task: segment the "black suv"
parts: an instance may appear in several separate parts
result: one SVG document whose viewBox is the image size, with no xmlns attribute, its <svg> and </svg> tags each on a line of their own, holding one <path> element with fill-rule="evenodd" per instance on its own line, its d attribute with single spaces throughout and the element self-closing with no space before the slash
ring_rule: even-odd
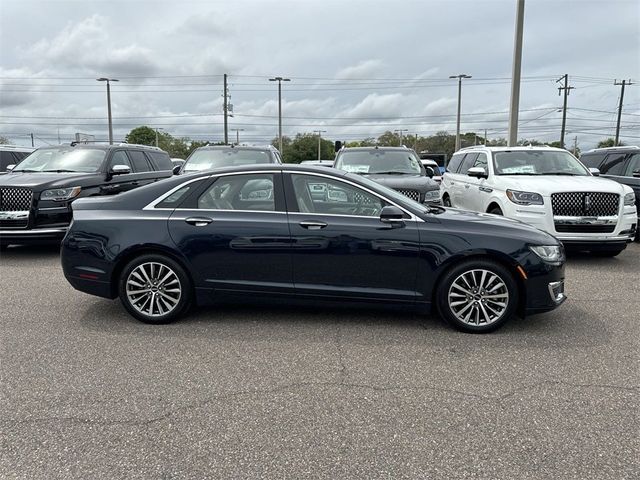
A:
<svg viewBox="0 0 640 480">
<path fill-rule="evenodd" d="M 8 167 L 16 165 L 23 159 L 34 151 L 35 148 L 1 144 L 0 147 L 0 175 L 6 173 Z"/>
<path fill-rule="evenodd" d="M 282 162 L 279 151 L 271 146 L 262 147 L 256 146 L 213 145 L 196 148 L 189 156 L 182 167 L 179 171 L 181 173 L 192 173 L 197 171 L 208 170 L 221 167 L 225 167 L 258 164 L 281 164 Z"/>
<path fill-rule="evenodd" d="M 0 176 L 0 248 L 13 244 L 28 244 L 60 241 L 64 236 L 72 218 L 71 202 L 82 197 L 116 194 L 172 176 L 172 163 L 168 154 L 159 148 L 132 144 L 109 145 L 73 144 L 39 148 L 14 167 L 5 175 Z"/>
<path fill-rule="evenodd" d="M 619 146 L 617 147 L 612 147 L 589 150 L 580 156 L 580 160 L 587 168 L 596 168 L 600 170 L 600 175 L 618 182 L 629 186 L 634 190 L 636 198 L 636 205 L 640 205 L 640 147 L 636 146 Z M 636 240 L 640 240 L 640 235 L 636 235 Z M 638 214 L 640 223 L 640 209 Z"/>
<path fill-rule="evenodd" d="M 334 168 L 349 172 L 363 175 L 378 183 L 393 189 L 419 203 L 441 203 L 439 185 L 431 178 L 434 174 L 433 169 L 424 167 L 414 150 L 404 147 L 377 147 L 344 147 L 339 150 L 335 159 Z"/>
</svg>

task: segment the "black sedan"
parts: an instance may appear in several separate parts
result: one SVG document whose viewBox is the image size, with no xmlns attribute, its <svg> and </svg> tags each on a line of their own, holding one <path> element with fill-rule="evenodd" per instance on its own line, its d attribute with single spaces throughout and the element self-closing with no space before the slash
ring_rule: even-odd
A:
<svg viewBox="0 0 640 480">
<path fill-rule="evenodd" d="M 306 304 L 323 302 L 380 304 L 416 307 L 426 312 L 434 308 L 455 327 L 468 332 L 490 332 L 514 316 L 553 310 L 564 301 L 564 250 L 554 237 L 525 224 L 495 216 L 420 204 L 392 190 L 359 175 L 317 167 L 278 165 L 253 166 L 227 168 L 176 177 L 109 198 L 81 199 L 73 204 L 73 222 L 62 245 L 62 264 L 66 278 L 77 290 L 107 298 L 120 298 L 125 308 L 139 321 L 157 324 L 174 321 L 194 304 L 203 305 L 222 300 L 275 299 L 298 300 Z"/>
</svg>

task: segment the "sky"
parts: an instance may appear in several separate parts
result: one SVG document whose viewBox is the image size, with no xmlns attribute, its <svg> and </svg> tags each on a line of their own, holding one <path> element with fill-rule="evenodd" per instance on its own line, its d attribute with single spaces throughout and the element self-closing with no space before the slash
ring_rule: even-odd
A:
<svg viewBox="0 0 640 480">
<path fill-rule="evenodd" d="M 30 145 L 33 132 L 36 146 L 72 141 L 76 132 L 94 135 L 97 140 L 107 140 L 106 86 L 95 78 L 113 78 L 111 97 L 115 140 L 120 142 L 131 129 L 144 124 L 175 136 L 215 142 L 223 140 L 223 74 L 227 74 L 233 114 L 229 121 L 229 137 L 250 144 L 268 144 L 278 133 L 278 86 L 268 78 L 278 76 L 292 79 L 282 85 L 283 132 L 286 136 L 322 130 L 324 138 L 347 141 L 376 137 L 388 130 L 406 130 L 405 134 L 426 136 L 444 130 L 455 134 L 457 83 L 449 75 L 469 74 L 462 87 L 462 129 L 492 138 L 507 137 L 515 22 L 516 0 L 366 0 L 236 0 L 232 1 L 56 0 L 0 0 L 0 134 L 16 144 Z M 625 91 L 620 140 L 628 144 L 640 144 L 640 73 L 640 0 L 526 0 L 518 138 L 558 141 L 562 114 L 557 79 L 568 73 L 571 88 L 568 100 L 566 144 L 587 149 L 614 133 L 621 88 L 613 83 L 623 79 L 635 81 Z"/>
</svg>

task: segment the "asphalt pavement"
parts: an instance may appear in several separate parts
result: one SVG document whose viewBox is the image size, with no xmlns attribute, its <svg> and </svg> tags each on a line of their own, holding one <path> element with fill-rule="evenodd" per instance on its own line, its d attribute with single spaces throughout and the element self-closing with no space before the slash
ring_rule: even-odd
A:
<svg viewBox="0 0 640 480">
<path fill-rule="evenodd" d="M 436 317 L 394 311 L 233 306 L 198 309 L 180 323 L 164 326 L 144 325 L 129 317 L 118 301 L 104 300 L 75 291 L 64 281 L 56 248 L 12 248 L 0 254 L 0 478 L 49 479 L 61 478 L 158 479 L 207 478 L 369 478 L 614 479 L 637 478 L 640 470 L 640 348 L 640 244 L 632 244 L 616 259 L 571 256 L 567 265 L 567 302 L 554 312 L 513 321 L 491 335 L 470 335 L 452 330 Z"/>
</svg>

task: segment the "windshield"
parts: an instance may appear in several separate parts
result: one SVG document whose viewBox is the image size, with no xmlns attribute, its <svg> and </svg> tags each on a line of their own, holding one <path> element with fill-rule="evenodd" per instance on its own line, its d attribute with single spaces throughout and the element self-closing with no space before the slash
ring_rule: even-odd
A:
<svg viewBox="0 0 640 480">
<path fill-rule="evenodd" d="M 212 169 L 220 167 L 245 165 L 274 163 L 269 150 L 244 150 L 227 148 L 229 149 L 213 149 L 195 150 L 187 160 L 184 166 L 184 172 L 191 172 Z"/>
<path fill-rule="evenodd" d="M 411 151 L 395 150 L 397 151 L 371 149 L 373 150 L 349 151 L 345 151 L 340 154 L 337 160 L 335 168 L 352 173 L 365 174 L 423 174 L 423 169 L 417 156 Z"/>
<path fill-rule="evenodd" d="M 535 150 L 531 151 L 519 150 L 511 151 L 494 152 L 493 156 L 494 170 L 497 175 L 579 175 L 584 176 L 589 174 L 585 167 L 575 158 L 567 152 L 555 151 L 545 151 Z"/>
<path fill-rule="evenodd" d="M 38 149 L 19 163 L 13 171 L 16 172 L 24 171 L 29 172 L 81 172 L 90 173 L 100 171 L 106 154 L 105 150 L 83 148 L 81 149 L 70 147 L 68 148 L 50 148 Z"/>
</svg>

